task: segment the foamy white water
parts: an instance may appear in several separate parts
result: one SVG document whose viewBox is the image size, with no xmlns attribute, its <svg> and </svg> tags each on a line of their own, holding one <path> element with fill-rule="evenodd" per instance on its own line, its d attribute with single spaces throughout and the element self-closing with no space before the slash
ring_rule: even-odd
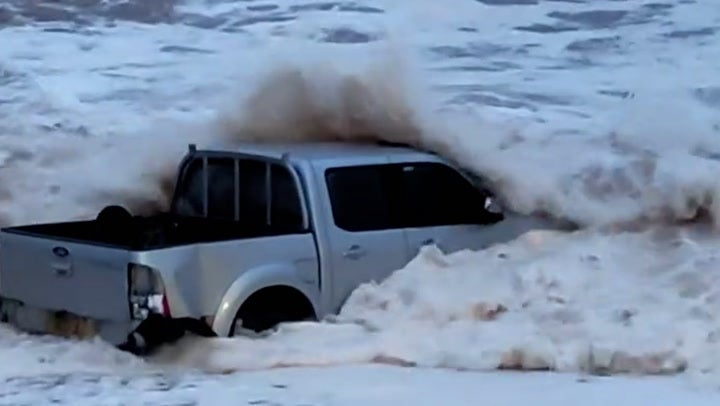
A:
<svg viewBox="0 0 720 406">
<path fill-rule="evenodd" d="M 274 335 L 261 339 L 219 339 L 200 343 L 192 339 L 166 350 L 158 359 L 214 371 L 267 369 L 281 366 L 328 365 L 370 362 L 397 365 L 473 370 L 517 369 L 599 373 L 670 374 L 686 372 L 703 379 L 718 373 L 716 353 L 720 270 L 714 240 L 705 230 L 684 231 L 666 229 L 649 232 L 608 235 L 586 232 L 567 235 L 534 231 L 512 243 L 477 252 L 465 251 L 446 256 L 436 249 L 427 249 L 409 264 L 380 285 L 365 285 L 356 290 L 334 323 L 286 325 Z"/>
<path fill-rule="evenodd" d="M 19 377 L 6 381 L 0 391 L 4 401 L 11 404 L 70 404 L 74 405 L 121 404 L 166 404 L 231 405 L 244 404 L 348 406 L 372 405 L 383 406 L 410 404 L 421 406 L 434 406 L 440 404 L 471 406 L 490 398 L 494 404 L 510 406 L 573 404 L 600 406 L 610 403 L 620 406 L 668 406 L 689 403 L 696 406 L 716 405 L 720 396 L 717 392 L 690 390 L 680 382 L 666 377 L 653 377 L 648 379 L 616 378 L 579 378 L 560 374 L 476 373 L 438 370 L 406 369 L 377 366 L 361 365 L 331 368 L 294 368 L 221 376 L 210 376 L 190 373 L 141 376 L 107 375 L 88 373 L 69 375 L 47 375 L 27 378 Z"/>
<path fill-rule="evenodd" d="M 170 177 L 188 142 L 238 138 L 355 139 L 368 136 L 403 141 L 434 149 L 491 178 L 511 208 L 569 219 L 586 227 L 575 234 L 531 234 L 510 244 L 448 256 L 428 250 L 382 284 L 360 287 L 334 323 L 288 326 L 267 340 L 221 339 L 170 348 L 155 361 L 216 371 L 370 362 L 481 370 L 503 367 L 646 373 L 686 373 L 716 381 L 720 377 L 716 338 L 717 305 L 715 247 L 720 240 L 711 225 L 718 219 L 720 68 L 720 47 L 715 33 L 720 25 L 720 7 L 711 2 L 555 1 L 342 2 L 334 3 L 214 1 L 106 2 L 63 7 L 16 1 L 0 10 L 0 86 L 1 218 L 3 225 L 93 216 L 103 205 L 121 202 L 139 211 L 152 211 L 166 204 Z M 1 351 L 21 361 L 0 369 L 5 376 L 36 372 L 59 348 L 4 331 Z M 131 365 L 100 344 L 62 343 L 68 349 L 53 368 L 74 372 L 92 358 L 93 368 L 155 368 Z"/>
</svg>

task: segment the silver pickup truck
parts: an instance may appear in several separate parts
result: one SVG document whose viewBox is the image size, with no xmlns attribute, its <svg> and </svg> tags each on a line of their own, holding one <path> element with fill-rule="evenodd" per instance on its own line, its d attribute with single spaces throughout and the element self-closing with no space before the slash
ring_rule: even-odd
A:
<svg viewBox="0 0 720 406">
<path fill-rule="evenodd" d="M 243 331 L 264 331 L 282 322 L 318 319 L 337 312 L 358 284 L 382 280 L 412 259 L 423 245 L 435 244 L 448 253 L 462 249 L 478 249 L 513 238 L 530 229 L 556 227 L 538 219 L 502 212 L 488 190 L 477 179 L 435 155 L 396 145 L 332 143 L 285 144 L 246 144 L 200 150 L 193 144 L 181 163 L 171 206 L 167 212 L 151 216 L 134 216 L 120 206 L 107 206 L 94 220 L 8 227 L 0 231 L 0 318 L 28 332 L 78 337 L 98 336 L 120 348 L 139 354 L 180 337 L 185 330 L 202 335 L 232 336 Z"/>
</svg>

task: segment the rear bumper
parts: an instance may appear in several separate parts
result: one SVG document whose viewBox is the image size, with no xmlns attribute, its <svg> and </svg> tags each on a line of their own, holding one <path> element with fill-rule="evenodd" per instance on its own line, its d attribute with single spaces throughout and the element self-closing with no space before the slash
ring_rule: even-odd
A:
<svg viewBox="0 0 720 406">
<path fill-rule="evenodd" d="M 150 313 L 142 320 L 115 321 L 91 319 L 66 312 L 46 310 L 26 306 L 19 302 L 0 297 L 0 322 L 8 323 L 28 333 L 45 334 L 69 338 L 84 339 L 98 337 L 121 350 L 140 355 L 147 355 L 164 344 L 175 342 L 188 332 L 202 337 L 216 337 L 217 335 L 205 321 L 189 317 L 173 318 L 157 313 Z"/>
<path fill-rule="evenodd" d="M 46 334 L 64 337 L 83 339 L 97 337 L 115 346 L 125 342 L 127 338 L 140 324 L 140 320 L 115 321 L 111 320 L 100 320 L 83 317 L 66 312 L 41 309 L 23 305 L 21 302 L 0 297 L 0 321 L 10 324 L 25 332 L 36 334 Z"/>
</svg>

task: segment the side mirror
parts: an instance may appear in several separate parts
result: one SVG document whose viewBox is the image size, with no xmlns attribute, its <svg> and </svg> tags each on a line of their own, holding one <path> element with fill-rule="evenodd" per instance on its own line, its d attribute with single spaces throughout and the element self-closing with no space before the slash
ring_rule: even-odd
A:
<svg viewBox="0 0 720 406">
<path fill-rule="evenodd" d="M 503 213 L 503 209 L 502 207 L 494 198 L 490 197 L 486 197 L 485 199 L 484 206 L 485 210 L 493 214 L 501 214 Z"/>
<path fill-rule="evenodd" d="M 475 219 L 474 223 L 478 225 L 482 225 L 486 226 L 498 223 L 505 219 L 502 206 L 493 198 L 485 195 L 483 204 L 484 210 L 475 210 Z"/>
</svg>

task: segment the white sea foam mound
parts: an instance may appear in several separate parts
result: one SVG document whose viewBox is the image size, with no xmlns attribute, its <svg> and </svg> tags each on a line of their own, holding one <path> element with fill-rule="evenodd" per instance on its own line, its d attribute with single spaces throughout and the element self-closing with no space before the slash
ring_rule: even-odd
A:
<svg viewBox="0 0 720 406">
<path fill-rule="evenodd" d="M 647 232 L 607 235 L 585 232 L 567 234 L 552 232 L 530 232 L 516 241 L 478 252 L 462 251 L 447 256 L 434 247 L 425 249 L 413 261 L 380 284 L 365 284 L 354 292 L 338 317 L 331 322 L 286 325 L 266 339 L 236 338 L 182 342 L 158 355 L 156 361 L 187 365 L 215 372 L 221 371 L 371 362 L 471 370 L 508 369 L 574 371 L 606 373 L 671 374 L 687 371 L 702 375 L 720 372 L 720 359 L 713 356 L 717 347 L 720 292 L 720 258 L 715 251 L 713 239 L 701 230 L 659 229 Z"/>
</svg>

